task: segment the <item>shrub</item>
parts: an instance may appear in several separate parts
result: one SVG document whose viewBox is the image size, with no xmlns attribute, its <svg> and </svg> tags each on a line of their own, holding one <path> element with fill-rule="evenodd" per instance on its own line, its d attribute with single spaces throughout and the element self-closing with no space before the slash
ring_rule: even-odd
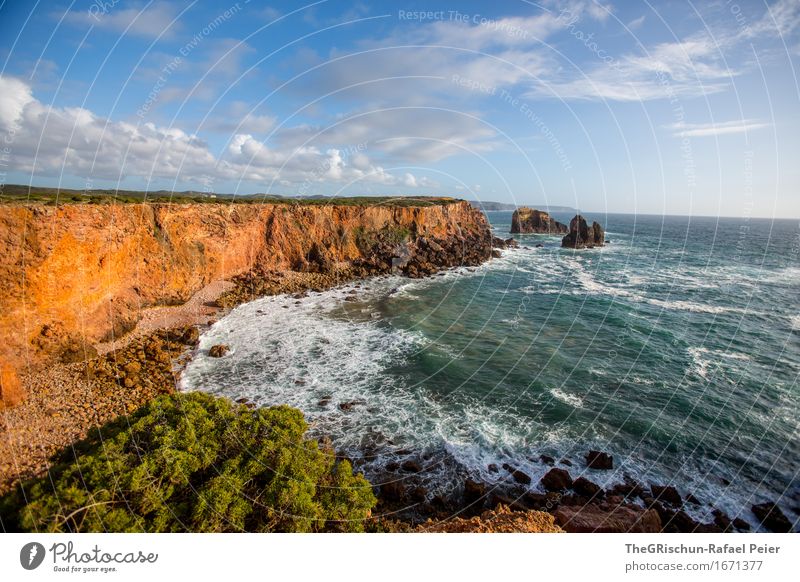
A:
<svg viewBox="0 0 800 582">
<path fill-rule="evenodd" d="M 204 393 L 160 396 L 128 417 L 120 418 L 103 426 L 65 452 L 46 477 L 29 483 L 0 501 L 4 527 L 28 531 L 199 532 L 246 531 L 361 531 L 376 501 L 368 482 L 360 475 L 354 475 L 349 461 L 337 462 L 331 450 L 304 436 L 308 427 L 300 411 L 284 406 L 253 410 Z M 21 504 L 23 489 L 28 503 Z"/>
</svg>

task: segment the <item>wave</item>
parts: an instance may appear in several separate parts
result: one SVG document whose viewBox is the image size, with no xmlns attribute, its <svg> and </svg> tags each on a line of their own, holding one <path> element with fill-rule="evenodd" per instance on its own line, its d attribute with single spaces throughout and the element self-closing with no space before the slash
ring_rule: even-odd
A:
<svg viewBox="0 0 800 582">
<path fill-rule="evenodd" d="M 715 350 L 704 347 L 690 347 L 687 351 L 693 363 L 692 372 L 708 381 L 710 372 L 716 372 L 723 364 L 725 360 L 746 361 L 752 360 L 748 355 L 735 352 L 719 350 Z M 730 366 L 730 364 L 725 365 Z"/>
<path fill-rule="evenodd" d="M 583 399 L 576 395 L 567 393 L 558 388 L 554 388 L 549 390 L 550 394 L 555 398 L 564 403 L 575 408 L 583 408 Z"/>
</svg>

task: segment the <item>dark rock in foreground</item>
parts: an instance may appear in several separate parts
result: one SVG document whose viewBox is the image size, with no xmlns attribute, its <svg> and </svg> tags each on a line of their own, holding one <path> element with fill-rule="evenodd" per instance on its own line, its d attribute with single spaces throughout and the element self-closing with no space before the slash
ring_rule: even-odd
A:
<svg viewBox="0 0 800 582">
<path fill-rule="evenodd" d="M 604 494 L 601 487 L 586 478 L 581 476 L 574 481 L 572 487 L 574 491 L 578 494 L 589 498 L 600 497 Z"/>
<path fill-rule="evenodd" d="M 771 531 L 777 533 L 787 533 L 792 531 L 792 524 L 779 507 L 774 502 L 767 502 L 752 506 L 752 511 L 765 527 Z"/>
<path fill-rule="evenodd" d="M 477 502 L 486 496 L 487 492 L 487 489 L 485 485 L 469 479 L 467 479 L 464 484 L 464 502 L 467 504 L 472 504 Z"/>
<path fill-rule="evenodd" d="M 546 212 L 526 207 L 521 207 L 514 211 L 512 218 L 511 233 L 536 234 L 564 234 L 568 232 L 566 225 L 556 221 Z"/>
<path fill-rule="evenodd" d="M 613 457 L 605 452 L 592 450 L 587 453 L 586 458 L 587 466 L 592 469 L 609 470 L 613 469 Z"/>
<path fill-rule="evenodd" d="M 558 468 L 553 468 L 545 474 L 541 481 L 542 486 L 549 491 L 560 491 L 570 489 L 573 484 L 572 478 L 566 470 Z"/>
<path fill-rule="evenodd" d="M 594 222 L 589 227 L 583 216 L 577 215 L 570 221 L 569 232 L 562 240 L 562 247 L 573 248 L 577 249 L 584 248 L 591 248 L 604 245 L 605 233 L 600 223 Z"/>
<path fill-rule="evenodd" d="M 525 485 L 531 484 L 531 477 L 525 473 L 508 464 L 503 464 L 503 468 L 510 473 L 516 482 Z"/>
<path fill-rule="evenodd" d="M 676 507 L 682 506 L 682 498 L 674 486 L 667 486 L 651 485 L 651 491 L 654 498 L 660 501 L 668 503 Z"/>
</svg>

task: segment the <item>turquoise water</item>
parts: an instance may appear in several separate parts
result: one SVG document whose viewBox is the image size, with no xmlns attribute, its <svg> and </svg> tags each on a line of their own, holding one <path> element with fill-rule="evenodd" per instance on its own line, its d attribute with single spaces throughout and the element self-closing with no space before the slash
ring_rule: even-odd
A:
<svg viewBox="0 0 800 582">
<path fill-rule="evenodd" d="M 800 401 L 800 223 L 781 221 L 611 215 L 592 217 L 605 225 L 610 246 L 580 252 L 560 248 L 558 237 L 517 235 L 524 248 L 503 251 L 503 256 L 475 269 L 460 268 L 423 281 L 386 276 L 303 298 L 270 297 L 239 307 L 202 335 L 200 350 L 184 374 L 184 386 L 267 404 L 289 403 L 304 411 L 315 433 L 327 435 L 377 483 L 392 476 L 392 462 L 419 458 L 426 469 L 419 476 L 431 495 L 455 491 L 466 475 L 499 484 L 509 475 L 489 470 L 489 464 L 511 463 L 533 477 L 532 489 L 549 467 L 538 461 L 541 453 L 573 461 L 572 477 L 582 474 L 601 484 L 619 482 L 625 472 L 643 482 L 669 483 L 752 523 L 750 504 L 776 499 L 793 521 L 800 503 L 798 408 Z M 614 453 L 615 471 L 587 470 L 581 458 L 590 447 Z M 488 213 L 497 236 L 508 237 L 511 213 Z M 229 343 L 233 352 L 223 359 L 208 358 L 204 352 L 215 343 Z"/>
</svg>

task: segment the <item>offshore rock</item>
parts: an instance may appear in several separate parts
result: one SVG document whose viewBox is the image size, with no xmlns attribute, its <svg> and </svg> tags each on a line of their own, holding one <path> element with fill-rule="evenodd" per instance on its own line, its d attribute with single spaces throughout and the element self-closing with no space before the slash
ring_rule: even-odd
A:
<svg viewBox="0 0 800 582">
<path fill-rule="evenodd" d="M 209 350 L 209 357 L 219 358 L 224 357 L 229 351 L 229 346 L 224 344 L 213 345 Z"/>
<path fill-rule="evenodd" d="M 601 225 L 594 221 L 590 227 L 582 215 L 577 215 L 570 221 L 569 232 L 562 240 L 562 247 L 579 249 L 584 248 L 592 248 L 604 245 L 605 234 Z"/>
<path fill-rule="evenodd" d="M 533 234 L 564 234 L 568 232 L 566 225 L 556 221 L 546 212 L 526 207 L 521 207 L 514 211 L 512 218 L 511 233 Z"/>
<path fill-rule="evenodd" d="M 586 458 L 587 466 L 590 468 L 602 470 L 609 470 L 613 469 L 613 457 L 607 453 L 595 450 L 591 450 L 587 453 Z"/>
</svg>

